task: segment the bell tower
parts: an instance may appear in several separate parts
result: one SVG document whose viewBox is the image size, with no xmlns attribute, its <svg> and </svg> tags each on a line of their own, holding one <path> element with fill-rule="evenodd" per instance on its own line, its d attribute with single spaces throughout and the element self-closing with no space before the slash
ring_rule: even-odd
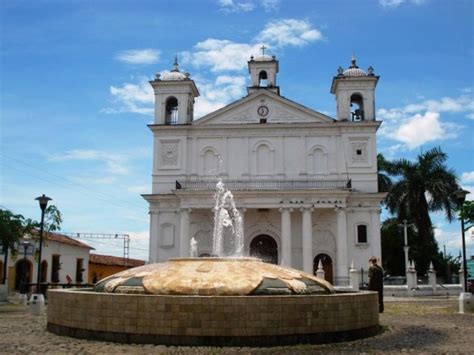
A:
<svg viewBox="0 0 474 355">
<path fill-rule="evenodd" d="M 275 56 L 270 56 L 265 54 L 266 47 L 264 45 L 261 47 L 262 55 L 257 57 L 251 56 L 248 62 L 248 67 L 250 75 L 250 85 L 248 88 L 248 94 L 260 89 L 264 89 L 272 91 L 279 95 L 279 88 L 276 83 L 276 77 L 278 73 L 279 67 L 278 61 L 277 61 Z"/>
<path fill-rule="evenodd" d="M 336 95 L 337 112 L 336 119 L 340 121 L 350 121 L 354 122 L 369 121 L 373 121 L 376 119 L 375 114 L 375 99 L 374 95 L 379 76 L 375 76 L 373 68 L 369 67 L 366 72 L 357 66 L 354 54 L 351 60 L 351 65 L 345 71 L 342 67 L 338 67 L 337 74 L 333 79 L 331 87 L 331 93 Z"/>
<path fill-rule="evenodd" d="M 184 73 L 180 72 L 177 56 L 176 55 L 173 68 L 170 72 L 163 75 L 157 73 L 154 80 L 149 83 L 154 88 L 155 102 L 155 106 L 154 123 L 166 125 L 187 124 L 192 123 L 193 119 L 195 98 L 199 96 L 199 92 L 194 81 L 190 79 L 189 73 Z"/>
</svg>

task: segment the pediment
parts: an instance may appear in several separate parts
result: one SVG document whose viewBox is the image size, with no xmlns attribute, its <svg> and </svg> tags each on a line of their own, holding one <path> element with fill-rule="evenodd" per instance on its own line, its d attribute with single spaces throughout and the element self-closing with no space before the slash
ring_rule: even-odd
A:
<svg viewBox="0 0 474 355">
<path fill-rule="evenodd" d="M 266 123 L 324 123 L 333 122 L 332 118 L 266 90 L 262 90 L 253 93 L 240 100 L 234 102 L 193 122 L 196 125 L 233 124 L 249 124 L 260 123 L 260 119 L 266 119 Z"/>
</svg>

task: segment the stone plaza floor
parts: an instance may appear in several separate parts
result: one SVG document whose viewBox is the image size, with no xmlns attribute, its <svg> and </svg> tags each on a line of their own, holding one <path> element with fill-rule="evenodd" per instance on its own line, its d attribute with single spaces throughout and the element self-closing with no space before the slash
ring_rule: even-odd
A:
<svg viewBox="0 0 474 355">
<path fill-rule="evenodd" d="M 385 312 L 379 316 L 383 331 L 375 337 L 348 342 L 318 345 L 303 345 L 263 348 L 254 348 L 174 347 L 148 345 L 122 344 L 76 339 L 54 335 L 46 331 L 46 316 L 31 316 L 26 306 L 11 303 L 0 305 L 0 353 L 5 354 L 40 353 L 63 354 L 115 354 L 119 353 L 144 354 L 325 354 L 366 353 L 377 354 L 394 353 L 444 353 L 463 354 L 474 353 L 474 314 L 458 314 L 458 302 L 456 298 L 386 298 Z"/>
</svg>

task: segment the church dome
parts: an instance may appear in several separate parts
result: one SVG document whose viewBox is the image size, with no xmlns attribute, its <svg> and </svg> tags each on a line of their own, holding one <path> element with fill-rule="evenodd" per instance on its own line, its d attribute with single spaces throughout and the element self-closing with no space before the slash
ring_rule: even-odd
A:
<svg viewBox="0 0 474 355">
<path fill-rule="evenodd" d="M 180 72 L 179 67 L 177 56 L 176 55 L 175 60 L 175 61 L 173 65 L 173 69 L 170 72 L 163 74 L 161 80 L 166 81 L 174 81 L 187 80 L 189 76 L 189 74 Z"/>
<path fill-rule="evenodd" d="M 358 68 L 353 68 L 351 67 L 345 70 L 344 69 L 343 75 L 346 76 L 355 77 L 366 76 L 366 74 L 362 69 Z"/>
<path fill-rule="evenodd" d="M 352 77 L 356 77 L 367 76 L 366 72 L 357 66 L 355 56 L 352 56 L 351 62 L 351 66 L 345 70 L 344 70 L 342 74 L 345 76 Z"/>
<path fill-rule="evenodd" d="M 162 75 L 162 80 L 167 81 L 173 81 L 186 80 L 187 78 L 187 76 L 179 71 L 171 71 Z"/>
<path fill-rule="evenodd" d="M 254 61 L 273 61 L 275 58 L 268 55 L 263 55 L 253 58 Z"/>
</svg>

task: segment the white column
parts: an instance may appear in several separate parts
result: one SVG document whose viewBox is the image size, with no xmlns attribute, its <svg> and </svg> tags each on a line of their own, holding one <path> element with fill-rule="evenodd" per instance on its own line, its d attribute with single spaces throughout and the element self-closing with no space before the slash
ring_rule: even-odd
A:
<svg viewBox="0 0 474 355">
<path fill-rule="evenodd" d="M 380 265 L 382 264 L 382 260 L 381 259 L 382 255 L 381 248 L 380 225 L 380 210 L 381 209 L 378 208 L 371 210 L 371 234 L 369 242 L 371 244 L 373 252 L 373 255 L 377 256 L 380 260 Z"/>
<path fill-rule="evenodd" d="M 312 239 L 312 208 L 302 208 L 303 218 L 302 217 L 303 245 L 303 271 L 310 274 L 313 274 L 313 262 Z"/>
<path fill-rule="evenodd" d="M 336 284 L 341 285 L 346 285 L 349 277 L 348 272 L 347 247 L 347 223 L 346 210 L 341 208 L 337 209 L 337 231 L 336 246 L 337 250 L 336 263 Z"/>
<path fill-rule="evenodd" d="M 149 263 L 155 263 L 159 261 L 158 248 L 159 242 L 158 244 L 159 232 L 159 212 L 155 210 L 150 210 L 150 221 L 149 244 Z"/>
<path fill-rule="evenodd" d="M 292 257 L 291 234 L 291 212 L 294 210 L 291 208 L 280 208 L 279 210 L 281 213 L 281 265 L 287 266 L 291 267 L 292 263 Z"/>
<path fill-rule="evenodd" d="M 190 220 L 189 217 L 190 209 L 182 209 L 180 212 L 180 251 L 179 256 L 182 257 L 189 257 L 190 240 L 189 231 Z"/>
</svg>

